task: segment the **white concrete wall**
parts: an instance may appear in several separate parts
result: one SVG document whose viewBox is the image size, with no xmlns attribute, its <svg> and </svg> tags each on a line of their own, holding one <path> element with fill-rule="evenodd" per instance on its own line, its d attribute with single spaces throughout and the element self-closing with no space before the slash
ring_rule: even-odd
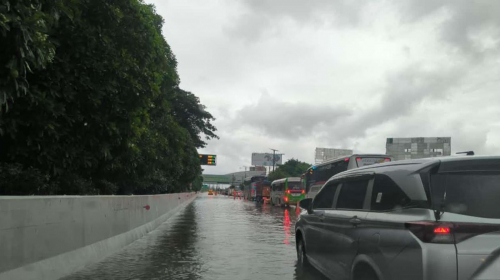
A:
<svg viewBox="0 0 500 280">
<path fill-rule="evenodd" d="M 0 197 L 0 280 L 7 279 L 56 279 L 78 270 L 91 263 L 110 255 L 151 231 L 196 197 L 194 193 L 155 195 L 145 196 L 78 196 Z"/>
</svg>

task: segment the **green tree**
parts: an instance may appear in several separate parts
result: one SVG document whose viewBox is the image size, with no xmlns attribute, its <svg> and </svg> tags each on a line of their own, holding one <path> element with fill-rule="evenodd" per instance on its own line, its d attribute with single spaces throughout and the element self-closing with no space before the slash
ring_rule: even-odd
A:
<svg viewBox="0 0 500 280">
<path fill-rule="evenodd" d="M 8 109 L 15 98 L 27 94 L 29 85 L 27 78 L 28 73 L 35 70 L 42 69 L 49 64 L 53 60 L 55 53 L 55 46 L 48 34 L 51 26 L 57 22 L 57 17 L 60 12 L 68 12 L 68 7 L 61 1 L 46 1 L 42 0 L 24 1 L 10 1 L 4 0 L 0 2 L 0 36 L 1 40 L 0 49 L 0 96 L 0 109 Z"/>
<path fill-rule="evenodd" d="M 182 127 L 186 128 L 194 142 L 194 143 L 197 148 L 201 148 L 206 146 L 206 142 L 202 140 L 201 134 L 204 134 L 206 140 L 213 138 L 219 139 L 217 135 L 215 135 L 216 128 L 212 125 L 210 121 L 214 120 L 213 116 L 205 110 L 207 108 L 201 104 L 198 97 L 191 93 L 178 88 L 170 95 L 169 99 L 173 105 L 172 113 L 175 118 Z"/>
<path fill-rule="evenodd" d="M 288 177 L 300 177 L 311 165 L 307 163 L 294 159 L 290 159 L 282 165 L 279 166 L 274 172 L 270 172 L 268 176 L 268 180 L 272 181 Z"/>
<path fill-rule="evenodd" d="M 161 33 L 163 19 L 155 12 L 154 7 L 137 0 L 121 1 L 77 0 L 39 1 L 5 1 L 0 5 L 0 35 L 2 39 L 0 61 L 3 66 L 0 78 L 0 95 L 2 110 L 0 114 L 0 162 L 16 166 L 14 174 L 34 169 L 40 172 L 50 188 L 41 188 L 52 194 L 159 193 L 183 191 L 201 174 L 196 148 L 206 145 L 201 139 L 201 133 L 208 139 L 216 137 L 211 114 L 206 112 L 196 96 L 180 89 L 176 58 Z M 16 81 L 11 74 L 13 66 L 28 68 L 28 72 L 19 68 Z M 23 58 L 22 53 L 34 53 Z"/>
</svg>

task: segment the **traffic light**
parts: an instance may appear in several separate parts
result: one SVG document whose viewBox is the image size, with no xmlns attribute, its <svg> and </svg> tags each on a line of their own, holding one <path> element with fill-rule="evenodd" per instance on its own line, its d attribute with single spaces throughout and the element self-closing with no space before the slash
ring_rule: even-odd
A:
<svg viewBox="0 0 500 280">
<path fill-rule="evenodd" d="M 203 165 L 211 165 L 215 166 L 216 164 L 216 155 L 212 155 L 200 154 L 199 156 L 200 160 L 200 164 Z"/>
</svg>

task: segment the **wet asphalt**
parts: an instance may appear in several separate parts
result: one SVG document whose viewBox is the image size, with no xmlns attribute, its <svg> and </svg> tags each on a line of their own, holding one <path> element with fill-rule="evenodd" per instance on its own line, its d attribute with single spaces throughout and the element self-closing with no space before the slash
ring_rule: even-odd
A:
<svg viewBox="0 0 500 280">
<path fill-rule="evenodd" d="M 323 276 L 314 269 L 303 270 L 296 265 L 296 256 L 294 226 L 299 214 L 295 208 L 284 208 L 236 199 L 222 195 L 210 196 L 201 194 L 181 211 L 144 237 L 134 242 L 117 253 L 97 263 L 88 266 L 82 270 L 63 279 L 67 280 L 84 279 L 222 279 L 312 279 L 325 280 Z"/>
</svg>

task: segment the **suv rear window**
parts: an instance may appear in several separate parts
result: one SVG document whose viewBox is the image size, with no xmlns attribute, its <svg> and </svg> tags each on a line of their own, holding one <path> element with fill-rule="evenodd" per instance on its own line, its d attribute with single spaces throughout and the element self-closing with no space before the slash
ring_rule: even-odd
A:
<svg viewBox="0 0 500 280">
<path fill-rule="evenodd" d="M 460 172 L 455 172 L 439 173 L 431 175 L 431 181 L 432 199 L 435 209 L 441 208 L 443 211 L 471 216 L 487 218 L 500 218 L 500 171 L 462 171 Z"/>
</svg>

